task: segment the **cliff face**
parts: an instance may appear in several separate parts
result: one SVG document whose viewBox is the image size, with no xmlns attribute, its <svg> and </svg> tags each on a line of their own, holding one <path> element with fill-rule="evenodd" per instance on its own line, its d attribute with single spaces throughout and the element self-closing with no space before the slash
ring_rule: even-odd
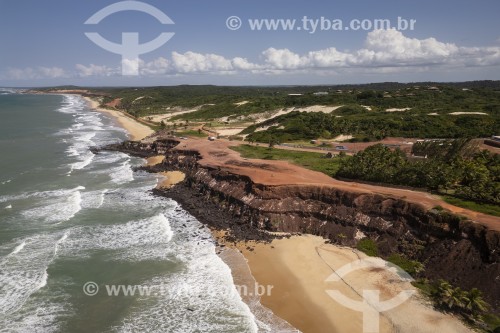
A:
<svg viewBox="0 0 500 333">
<path fill-rule="evenodd" d="M 366 194 L 343 191 L 331 187 L 311 186 L 271 186 L 254 183 L 249 177 L 234 174 L 223 170 L 200 166 L 197 151 L 171 150 L 179 142 L 171 140 L 163 140 L 148 144 L 129 142 L 109 148 L 144 157 L 159 154 L 167 154 L 164 162 L 149 171 L 180 170 L 187 174 L 184 185 L 192 196 L 196 196 L 196 203 L 187 206 L 198 206 L 197 211 L 204 209 L 210 210 L 209 204 L 231 217 L 231 222 L 259 230 L 308 233 L 322 236 L 338 244 L 353 246 L 362 238 L 369 237 L 376 241 L 381 256 L 386 257 L 395 253 L 403 254 L 409 258 L 423 263 L 425 267 L 423 276 L 433 279 L 445 279 L 465 289 L 478 288 L 482 290 L 487 300 L 498 309 L 500 297 L 500 233 L 490 230 L 483 226 L 447 213 L 435 210 L 426 211 L 419 205 L 375 194 Z M 185 196 L 173 196 L 177 200 L 189 202 Z M 170 196 L 167 190 L 161 195 Z"/>
</svg>

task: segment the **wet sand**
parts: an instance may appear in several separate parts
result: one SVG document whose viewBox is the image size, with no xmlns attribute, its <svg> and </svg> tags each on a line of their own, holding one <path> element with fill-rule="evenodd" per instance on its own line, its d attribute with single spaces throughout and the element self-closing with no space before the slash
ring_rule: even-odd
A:
<svg viewBox="0 0 500 333">
<path fill-rule="evenodd" d="M 98 102 L 88 97 L 84 97 L 88 102 L 92 109 L 94 109 L 97 111 L 105 113 L 109 115 L 115 119 L 122 127 L 126 129 L 129 134 L 131 140 L 140 140 L 154 133 L 154 131 L 149 127 L 135 120 L 119 111 L 115 110 L 100 108 Z"/>
</svg>

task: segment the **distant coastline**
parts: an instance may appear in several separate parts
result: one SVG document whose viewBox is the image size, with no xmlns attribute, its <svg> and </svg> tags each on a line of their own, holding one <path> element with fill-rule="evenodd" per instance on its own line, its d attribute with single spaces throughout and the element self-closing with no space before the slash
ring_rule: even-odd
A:
<svg viewBox="0 0 500 333">
<path fill-rule="evenodd" d="M 272 296 L 262 296 L 262 303 L 283 318 L 304 331 L 317 331 L 316 327 L 329 327 L 332 332 L 340 332 L 349 331 L 356 327 L 360 328 L 360 322 L 356 312 L 344 316 L 351 318 L 348 325 L 344 322 L 339 323 L 337 314 L 346 309 L 326 297 L 324 284 L 325 270 L 320 274 L 316 274 L 313 279 L 305 277 L 313 271 L 318 271 L 322 265 L 332 268 L 349 261 L 341 261 L 355 252 L 357 258 L 363 253 L 325 243 L 324 239 L 307 236 L 271 240 L 275 237 L 264 237 L 265 243 L 251 241 L 260 237 L 253 237 L 253 231 L 248 235 L 240 232 L 239 236 L 221 237 L 221 230 L 230 230 L 235 226 L 242 225 L 243 221 L 234 220 L 234 213 L 224 214 L 219 207 L 208 208 L 206 200 L 200 200 L 196 189 L 188 188 L 184 181 L 170 190 L 162 191 L 162 195 L 175 199 L 188 211 L 199 220 L 209 225 L 216 225 L 214 235 L 221 246 L 219 250 L 222 257 L 228 247 L 241 252 L 245 257 L 256 280 L 262 284 L 268 283 L 278 286 Z M 434 311 L 425 301 L 419 300 L 412 303 L 410 313 L 389 314 L 384 320 L 388 320 L 386 332 L 391 327 L 410 327 L 415 324 L 415 331 L 438 330 L 444 332 L 469 332 L 457 318 Z M 94 109 L 107 113 L 129 132 L 132 140 L 138 140 L 150 135 L 147 141 L 149 145 L 157 139 L 150 128 L 119 111 L 99 108 L 99 103 L 83 93 L 82 94 Z M 335 254 L 333 264 L 323 260 L 315 263 L 313 270 L 310 266 L 296 265 L 301 262 L 294 259 L 303 257 L 306 262 L 315 262 L 319 254 L 318 250 Z M 357 289 L 377 289 L 372 278 L 380 280 L 380 275 L 361 274 L 363 283 L 348 286 Z M 149 169 L 158 171 L 179 170 L 184 171 L 185 167 L 170 164 L 173 161 L 164 161 L 157 166 L 149 165 Z M 420 313 L 428 318 L 432 317 L 434 321 L 419 326 L 424 320 L 418 320 L 413 324 L 407 320 L 414 313 Z M 224 222 L 216 223 L 207 222 L 207 215 L 213 214 L 216 210 Z M 190 139 L 177 148 L 179 152 L 189 143 L 194 142 Z M 186 181 L 192 184 L 193 180 L 192 175 L 186 175 Z M 171 152 L 178 153 L 167 149 L 167 158 Z M 150 156 L 146 149 L 144 157 Z M 318 234 L 317 230 L 313 232 L 305 231 L 309 233 Z M 207 140 L 194 140 L 199 143 Z M 286 272 L 287 279 L 281 272 Z M 132 149 L 129 153 L 135 154 Z M 194 163 L 190 168 L 195 167 Z"/>
<path fill-rule="evenodd" d="M 152 129 L 124 115 L 119 111 L 102 108 L 99 107 L 99 102 L 89 97 L 83 96 L 83 97 L 88 103 L 91 108 L 95 110 L 106 114 L 110 116 L 118 122 L 129 134 L 131 140 L 140 140 L 154 133 Z"/>
</svg>

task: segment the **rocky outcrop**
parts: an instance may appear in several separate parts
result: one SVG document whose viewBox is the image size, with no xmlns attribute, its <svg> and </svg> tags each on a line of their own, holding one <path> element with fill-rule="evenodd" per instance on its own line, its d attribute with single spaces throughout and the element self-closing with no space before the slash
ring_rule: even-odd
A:
<svg viewBox="0 0 500 333">
<path fill-rule="evenodd" d="M 478 288 L 482 290 L 487 300 L 498 310 L 500 297 L 500 234 L 481 225 L 440 210 L 427 211 L 420 205 L 381 195 L 350 192 L 324 186 L 272 186 L 254 183 L 249 177 L 234 174 L 221 169 L 201 166 L 198 162 L 199 156 L 196 151 L 171 150 L 179 142 L 167 139 L 148 144 L 129 142 L 107 148 L 145 157 L 160 154 L 167 154 L 162 164 L 146 169 L 150 171 L 179 170 L 187 174 L 183 185 L 168 191 L 156 190 L 156 193 L 174 198 L 195 216 L 202 220 L 213 218 L 212 224 L 240 229 L 240 235 L 250 235 L 255 238 L 253 231 L 258 230 L 297 233 L 308 233 L 325 237 L 334 243 L 353 246 L 362 238 L 369 237 L 377 243 L 380 255 L 386 257 L 395 253 L 403 254 L 410 259 L 422 262 L 426 266 L 422 276 L 434 279 L 445 279 L 465 289 Z"/>
</svg>

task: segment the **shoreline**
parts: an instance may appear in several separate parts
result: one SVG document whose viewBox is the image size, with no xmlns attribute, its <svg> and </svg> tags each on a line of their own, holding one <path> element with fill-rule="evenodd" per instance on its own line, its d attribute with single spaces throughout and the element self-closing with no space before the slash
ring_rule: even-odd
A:
<svg viewBox="0 0 500 333">
<path fill-rule="evenodd" d="M 381 290 L 381 300 L 390 299 L 403 290 L 413 290 L 418 292 L 408 301 L 395 309 L 383 313 L 380 317 L 380 333 L 406 332 L 425 333 L 431 332 L 454 333 L 473 333 L 457 317 L 434 310 L 431 303 L 424 298 L 409 282 L 397 283 L 398 278 L 392 273 L 388 274 L 375 269 L 367 269 L 349 274 L 344 283 L 334 284 L 324 281 L 342 266 L 367 256 L 363 253 L 351 248 L 325 243 L 326 239 L 308 234 L 294 235 L 279 233 L 271 235 L 264 233 L 257 235 L 255 230 L 247 235 L 245 231 L 246 226 L 237 225 L 237 219 L 230 214 L 219 209 L 217 203 L 205 201 L 203 207 L 199 207 L 199 198 L 194 197 L 191 190 L 182 183 L 170 190 L 154 192 L 173 199 L 198 220 L 209 227 L 221 250 L 230 249 L 237 251 L 243 255 L 253 278 L 260 286 L 273 286 L 270 296 L 263 295 L 260 299 L 262 306 L 271 310 L 274 314 L 302 332 L 329 332 L 334 333 L 355 332 L 363 332 L 361 313 L 349 309 L 336 302 L 327 294 L 326 290 L 338 290 L 349 298 L 360 300 L 359 296 L 365 290 Z M 236 284 L 238 271 L 230 266 Z M 229 223 L 231 232 L 226 228 Z"/>
<path fill-rule="evenodd" d="M 174 199 L 201 222 L 212 226 L 213 236 L 219 244 L 217 253 L 230 268 L 236 286 L 241 280 L 241 276 L 246 276 L 243 280 L 252 278 L 261 285 L 274 285 L 274 292 L 257 300 L 277 317 L 282 319 L 304 332 L 362 332 L 362 318 L 361 313 L 350 310 L 333 301 L 326 292 L 327 288 L 324 281 L 333 272 L 332 267 L 337 269 L 344 264 L 363 256 L 352 249 L 331 245 L 325 245 L 325 239 L 317 236 L 303 235 L 280 239 L 269 238 L 267 243 L 251 241 L 240 241 L 239 237 L 227 240 L 219 234 L 223 224 L 231 220 L 226 220 L 215 226 L 209 222 L 204 214 L 211 215 L 206 207 L 193 207 L 193 203 L 200 200 L 193 197 L 191 201 L 182 200 L 175 192 L 183 192 L 184 186 L 181 184 L 172 191 L 160 191 L 160 194 Z M 411 328 L 413 332 L 422 332 L 439 331 L 444 333 L 461 332 L 471 332 L 456 318 L 433 310 L 420 299 L 411 302 L 401 310 L 380 318 L 381 332 L 393 332 L 397 329 L 406 329 Z M 353 283 L 337 287 L 346 295 L 356 300 L 356 295 L 351 289 L 383 289 L 383 277 L 378 271 L 371 275 L 366 271 L 354 275 Z M 131 122 L 135 121 L 122 115 L 117 115 L 118 111 L 94 108 L 96 110 L 105 112 L 115 117 L 129 133 L 133 126 L 126 126 L 119 120 L 122 116 Z M 225 254 L 231 249 L 245 256 L 238 261 L 224 260 Z M 260 236 L 252 237 L 260 231 L 253 230 L 248 237 L 241 237 L 241 239 L 261 239 Z M 252 310 L 256 298 L 249 299 L 242 298 Z M 240 236 L 244 233 L 245 227 L 240 226 Z M 185 189 L 184 195 L 190 195 L 189 189 Z M 389 296 L 394 290 L 384 290 Z M 320 257 L 319 252 L 323 253 L 328 259 Z M 241 259 L 247 263 L 243 266 Z M 136 132 L 136 138 L 141 134 Z M 242 267 L 248 269 L 247 273 Z"/>
<path fill-rule="evenodd" d="M 135 141 L 137 140 L 141 140 L 155 132 L 152 129 L 145 125 L 125 115 L 120 111 L 105 109 L 99 107 L 99 103 L 92 98 L 80 95 L 84 99 L 86 100 L 90 108 L 98 112 L 104 113 L 112 117 L 120 126 L 126 130 L 130 139 Z"/>
<path fill-rule="evenodd" d="M 250 282 L 258 283 L 252 273 L 247 259 L 242 252 L 236 249 L 232 249 L 228 247 L 224 249 L 216 248 L 217 254 L 230 269 L 235 286 L 242 285 L 246 285 L 250 288 Z M 111 116 L 121 127 L 125 129 L 131 140 L 141 140 L 155 132 L 152 129 L 122 114 L 121 112 L 100 108 L 98 102 L 91 98 L 82 96 L 87 102 L 92 110 L 105 113 Z M 292 327 L 286 319 L 279 317 L 269 308 L 262 305 L 260 297 L 242 297 L 242 301 L 245 302 L 257 320 L 265 325 L 272 325 L 273 328 L 277 328 L 281 332 L 291 333 L 294 332 L 300 332 L 294 327 Z M 162 175 L 163 180 L 159 181 L 156 190 L 167 190 L 184 180 L 184 173 L 176 171 L 170 172 L 162 172 L 157 174 Z M 146 159 L 146 166 L 153 166 L 163 161 L 164 156 L 153 156 Z M 214 240 L 218 242 L 217 232 L 211 229 Z"/>
<path fill-rule="evenodd" d="M 393 309 L 380 313 L 379 320 L 379 333 L 398 332 L 416 332 L 469 333 L 473 332 L 454 316 L 436 311 L 408 281 L 400 281 L 396 274 L 374 268 L 354 271 L 345 276 L 341 282 L 325 282 L 326 279 L 336 273 L 338 269 L 359 259 L 372 258 L 357 250 L 325 243 L 322 237 L 310 235 L 301 235 L 287 238 L 273 240 L 270 244 L 253 243 L 250 251 L 247 243 L 240 243 L 237 247 L 246 258 L 252 274 L 257 282 L 262 285 L 275 285 L 274 293 L 261 297 L 261 304 L 270 309 L 278 316 L 287 320 L 303 332 L 330 332 L 335 333 L 354 332 L 363 332 L 363 315 L 340 304 L 328 294 L 326 290 L 335 290 L 356 301 L 362 301 L 363 290 L 380 290 L 380 300 L 391 299 L 407 289 L 417 292 L 408 301 Z"/>
</svg>

